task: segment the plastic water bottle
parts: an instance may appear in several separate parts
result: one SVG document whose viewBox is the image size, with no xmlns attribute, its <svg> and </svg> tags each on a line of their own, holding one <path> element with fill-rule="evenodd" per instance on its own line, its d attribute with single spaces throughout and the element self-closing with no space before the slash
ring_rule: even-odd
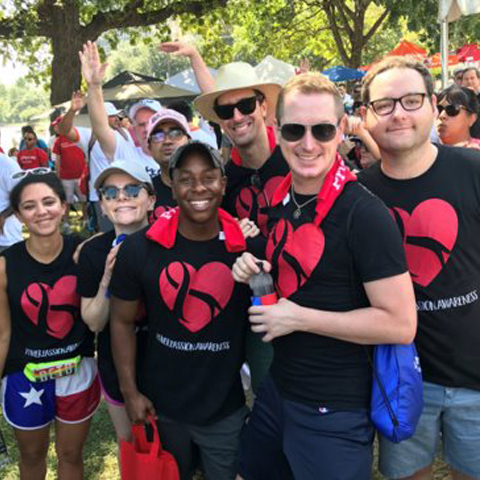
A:
<svg viewBox="0 0 480 480">
<path fill-rule="evenodd" d="M 6 443 L 3 436 L 3 435 L 0 429 L 0 469 L 2 469 L 5 465 L 9 463 L 10 460 L 8 454 Z"/>
<path fill-rule="evenodd" d="M 252 301 L 252 305 L 269 305 L 277 303 L 278 298 L 275 290 L 272 276 L 263 270 L 263 263 L 259 262 L 257 265 L 261 272 L 252 275 L 249 281 L 249 285 L 253 292 Z"/>
</svg>

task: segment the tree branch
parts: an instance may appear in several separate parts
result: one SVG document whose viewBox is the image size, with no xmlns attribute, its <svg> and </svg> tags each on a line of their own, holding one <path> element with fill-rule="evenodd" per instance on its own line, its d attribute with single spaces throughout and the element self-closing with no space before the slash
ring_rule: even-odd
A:
<svg viewBox="0 0 480 480">
<path fill-rule="evenodd" d="M 350 61 L 350 57 L 348 55 L 344 44 L 343 39 L 336 21 L 335 15 L 335 11 L 332 5 L 328 0 L 323 2 L 325 12 L 327 16 L 333 36 L 341 57 L 344 64 L 348 65 Z"/>
<path fill-rule="evenodd" d="M 90 39 L 94 40 L 102 33 L 107 30 L 120 28 L 146 26 L 166 21 L 169 17 L 188 12 L 200 16 L 207 11 L 217 7 L 223 7 L 227 5 L 227 0 L 216 0 L 204 1 L 188 0 L 182 1 L 180 0 L 155 10 L 144 12 L 139 12 L 138 9 L 128 6 L 123 11 L 118 10 L 98 13 L 93 17 L 89 25 L 84 28 L 84 36 L 85 40 Z M 135 0 L 134 3 L 139 3 L 143 4 L 143 1 Z"/>
<path fill-rule="evenodd" d="M 384 11 L 375 22 L 368 32 L 363 36 L 363 42 L 364 46 L 367 43 L 380 27 L 390 13 L 391 11 L 391 7 L 385 7 Z"/>
</svg>

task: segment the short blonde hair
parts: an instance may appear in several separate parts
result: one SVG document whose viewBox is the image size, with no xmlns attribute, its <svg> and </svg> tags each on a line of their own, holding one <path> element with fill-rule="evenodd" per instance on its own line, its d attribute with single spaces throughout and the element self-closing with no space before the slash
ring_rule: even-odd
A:
<svg viewBox="0 0 480 480">
<path fill-rule="evenodd" d="M 330 94 L 334 98 L 337 117 L 339 121 L 342 119 L 345 113 L 342 96 L 335 84 L 325 77 L 317 73 L 308 72 L 296 76 L 289 80 L 284 86 L 280 92 L 277 102 L 276 109 L 276 118 L 279 125 L 281 125 L 281 119 L 283 112 L 284 104 L 286 95 L 294 91 L 307 95 L 311 94 L 324 93 Z"/>
<path fill-rule="evenodd" d="M 376 76 L 386 71 L 397 68 L 398 69 L 411 69 L 416 71 L 421 75 L 424 82 L 427 94 L 430 101 L 434 91 L 433 79 L 427 67 L 422 62 L 411 56 L 392 56 L 386 58 L 375 65 L 371 69 L 364 78 L 362 84 L 362 101 L 366 106 L 370 101 L 370 87 L 372 82 Z"/>
</svg>

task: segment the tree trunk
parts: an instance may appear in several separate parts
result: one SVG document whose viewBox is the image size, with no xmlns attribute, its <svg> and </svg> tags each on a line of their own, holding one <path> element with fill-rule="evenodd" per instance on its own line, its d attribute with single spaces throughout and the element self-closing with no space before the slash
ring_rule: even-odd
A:
<svg viewBox="0 0 480 480">
<path fill-rule="evenodd" d="M 66 101 L 70 99 L 72 92 L 80 88 L 81 80 L 81 73 L 80 62 L 78 53 L 83 43 L 82 30 L 79 20 L 79 9 L 75 0 L 65 0 L 62 7 L 54 9 L 51 22 L 51 41 L 53 57 L 52 65 L 51 88 L 50 99 L 52 106 Z"/>
</svg>

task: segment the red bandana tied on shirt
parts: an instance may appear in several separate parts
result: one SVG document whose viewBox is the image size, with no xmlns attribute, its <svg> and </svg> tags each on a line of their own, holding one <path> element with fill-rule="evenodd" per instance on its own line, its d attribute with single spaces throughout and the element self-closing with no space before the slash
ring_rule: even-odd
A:
<svg viewBox="0 0 480 480">
<path fill-rule="evenodd" d="M 179 207 L 176 207 L 163 213 L 148 230 L 146 233 L 147 238 L 158 243 L 169 250 L 174 246 L 178 229 L 179 213 Z M 220 224 L 225 236 L 225 243 L 227 251 L 233 253 L 246 250 L 246 242 L 244 236 L 240 227 L 235 219 L 220 207 L 218 210 L 218 217 Z"/>
<path fill-rule="evenodd" d="M 267 125 L 266 130 L 267 128 L 267 133 L 269 144 L 270 152 L 273 153 L 273 152 L 277 146 L 275 133 L 273 127 Z M 238 166 L 242 166 L 242 160 L 237 147 L 233 147 L 231 151 L 231 160 L 234 164 Z"/>
<path fill-rule="evenodd" d="M 357 178 L 344 163 L 338 152 L 335 161 L 325 178 L 317 198 L 314 223 L 318 227 L 327 215 L 348 182 L 357 180 Z M 285 199 L 286 196 L 290 194 L 290 190 L 292 182 L 292 176 L 290 172 L 284 179 L 275 192 L 272 201 L 272 206 L 276 206 Z"/>
</svg>

